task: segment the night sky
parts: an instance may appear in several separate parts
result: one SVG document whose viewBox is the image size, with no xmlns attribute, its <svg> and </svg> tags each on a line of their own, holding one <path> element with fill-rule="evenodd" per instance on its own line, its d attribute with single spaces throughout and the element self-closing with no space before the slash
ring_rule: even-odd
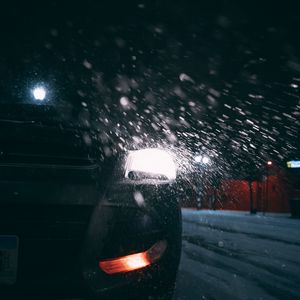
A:
<svg viewBox="0 0 300 300">
<path fill-rule="evenodd" d="M 282 165 L 286 159 L 299 158 L 299 128 L 300 103 L 299 96 L 300 74 L 300 44 L 299 39 L 300 15 L 296 2 L 250 1 L 169 1 L 78 1 L 9 2 L 1 7 L 0 91 L 1 103 L 31 103 L 30 90 L 35 84 L 43 83 L 49 91 L 49 106 L 69 108 L 58 110 L 63 114 L 75 115 L 79 123 L 93 124 L 102 132 L 110 128 L 110 139 L 121 138 L 121 143 L 131 143 L 131 139 L 148 144 L 154 141 L 148 138 L 157 134 L 168 143 L 185 147 L 189 153 L 205 152 L 229 162 L 260 164 L 270 158 Z"/>
</svg>

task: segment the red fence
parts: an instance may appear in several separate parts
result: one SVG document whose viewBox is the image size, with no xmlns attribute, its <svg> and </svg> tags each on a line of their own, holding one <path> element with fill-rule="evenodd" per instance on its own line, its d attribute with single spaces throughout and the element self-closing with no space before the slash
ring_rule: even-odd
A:
<svg viewBox="0 0 300 300">
<path fill-rule="evenodd" d="M 279 212 L 284 213 L 290 211 L 289 206 L 289 188 L 287 183 L 278 176 L 268 176 L 268 180 L 260 181 L 253 181 L 252 184 L 253 209 L 257 211 L 270 212 Z M 215 201 L 213 208 L 227 210 L 250 210 L 250 182 L 243 180 L 235 180 L 231 179 L 222 181 L 221 185 L 215 192 L 215 197 L 211 196 L 214 191 L 211 189 L 208 190 L 203 205 L 207 207 L 211 206 L 211 198 Z"/>
</svg>

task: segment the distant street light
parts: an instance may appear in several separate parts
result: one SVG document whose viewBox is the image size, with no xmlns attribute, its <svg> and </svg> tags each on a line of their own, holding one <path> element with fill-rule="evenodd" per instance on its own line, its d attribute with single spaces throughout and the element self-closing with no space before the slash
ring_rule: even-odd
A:
<svg viewBox="0 0 300 300">
<path fill-rule="evenodd" d="M 269 166 L 270 168 L 273 164 L 274 163 L 270 160 L 267 161 L 266 176 L 266 196 L 265 211 L 269 210 L 268 209 L 269 203 Z"/>
<path fill-rule="evenodd" d="M 201 155 L 197 155 L 198 156 L 195 156 L 194 160 L 196 161 L 194 162 L 200 163 L 202 160 L 202 156 Z"/>
<path fill-rule="evenodd" d="M 200 163 L 205 165 L 209 164 L 211 160 L 210 159 L 208 156 L 196 155 L 198 156 L 195 156 L 194 160 L 196 161 L 194 162 Z"/>
<path fill-rule="evenodd" d="M 39 101 L 43 101 L 45 99 L 46 95 L 46 89 L 44 87 L 40 86 L 39 87 L 35 87 L 32 91 L 32 93 L 34 97 L 35 100 Z"/>
<path fill-rule="evenodd" d="M 206 156 L 205 155 L 202 159 L 202 163 L 204 164 L 208 164 L 210 162 L 210 158 Z"/>
</svg>

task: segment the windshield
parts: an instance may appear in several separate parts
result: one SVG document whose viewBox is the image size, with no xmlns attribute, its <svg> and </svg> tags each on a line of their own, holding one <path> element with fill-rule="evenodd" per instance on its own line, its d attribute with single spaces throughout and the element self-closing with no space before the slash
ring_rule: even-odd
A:
<svg viewBox="0 0 300 300">
<path fill-rule="evenodd" d="M 300 192 L 299 185 L 300 151 L 299 146 L 300 118 L 300 45 L 299 34 L 300 22 L 299 7 L 296 3 L 208 1 L 46 1 L 11 1 L 0 5 L 0 167 L 4 170 L 0 178 L 0 184 L 13 202 L 20 203 L 18 183 L 7 183 L 24 181 L 24 188 L 35 192 L 34 204 L 47 186 L 37 187 L 42 180 L 51 185 L 54 197 L 45 197 L 45 203 L 71 203 L 79 185 L 83 195 L 77 204 L 94 204 L 109 190 L 116 185 L 111 176 L 116 173 L 125 182 L 144 182 L 176 180 L 177 187 L 172 186 L 169 196 L 175 197 L 181 208 L 183 228 L 181 258 L 173 299 L 299 299 L 300 281 L 299 238 Z M 134 170 L 124 170 L 124 160 L 129 150 Z M 134 191 L 134 199 L 140 203 L 144 201 L 144 196 Z M 155 160 L 160 151 L 166 151 L 165 159 Z M 159 149 L 152 152 L 133 152 L 149 148 Z M 101 194 L 94 202 L 90 198 L 101 190 Z M 0 228 L 0 255 L 1 251 L 1 236 L 8 233 Z M 69 172 L 62 174 L 58 172 L 66 167 Z M 28 169 L 18 176 L 21 167 Z M 104 167 L 105 159 L 110 160 L 110 164 Z M 88 186 L 90 192 L 82 192 Z M 115 158 L 115 167 L 110 165 Z"/>
</svg>

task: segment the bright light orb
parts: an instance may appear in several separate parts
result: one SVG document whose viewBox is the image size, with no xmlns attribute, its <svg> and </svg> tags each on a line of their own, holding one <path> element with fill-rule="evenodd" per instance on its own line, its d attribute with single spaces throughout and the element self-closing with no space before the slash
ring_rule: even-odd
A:
<svg viewBox="0 0 300 300">
<path fill-rule="evenodd" d="M 210 158 L 206 156 L 205 155 L 202 159 L 202 163 L 204 164 L 208 164 L 210 162 Z"/>
<path fill-rule="evenodd" d="M 196 163 L 205 164 L 205 165 L 210 163 L 210 158 L 208 156 L 196 155 L 194 159 Z"/>
<path fill-rule="evenodd" d="M 45 88 L 41 87 L 37 87 L 35 88 L 34 88 L 32 92 L 35 99 L 35 100 L 42 101 L 44 100 L 46 96 L 46 92 Z"/>
<path fill-rule="evenodd" d="M 202 160 L 202 156 L 201 155 L 197 155 L 194 159 L 195 159 L 195 162 L 200 163 Z"/>
</svg>

